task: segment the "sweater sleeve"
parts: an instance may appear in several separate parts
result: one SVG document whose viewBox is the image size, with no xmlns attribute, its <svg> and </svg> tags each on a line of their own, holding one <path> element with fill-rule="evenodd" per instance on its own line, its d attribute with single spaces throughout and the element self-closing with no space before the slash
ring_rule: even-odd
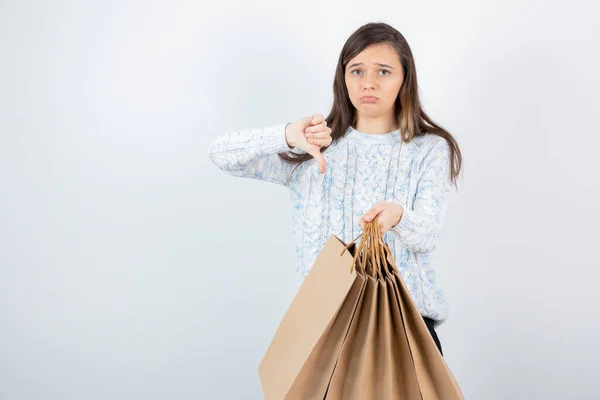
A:
<svg viewBox="0 0 600 400">
<path fill-rule="evenodd" d="M 447 141 L 444 139 L 437 142 L 424 158 L 421 176 L 418 180 L 414 204 L 412 208 L 403 206 L 403 214 L 400 220 L 390 231 L 399 237 L 401 243 L 407 248 L 415 252 L 429 252 L 435 249 L 442 227 L 447 209 L 448 195 L 451 190 L 452 184 L 450 177 L 450 147 Z"/>
<path fill-rule="evenodd" d="M 208 155 L 212 162 L 223 171 L 234 176 L 252 178 L 289 186 L 290 176 L 294 165 L 283 160 L 278 154 L 290 151 L 300 152 L 288 146 L 285 136 L 285 129 L 289 122 L 264 128 L 252 128 L 234 132 L 223 133 L 213 138 L 208 148 Z"/>
</svg>

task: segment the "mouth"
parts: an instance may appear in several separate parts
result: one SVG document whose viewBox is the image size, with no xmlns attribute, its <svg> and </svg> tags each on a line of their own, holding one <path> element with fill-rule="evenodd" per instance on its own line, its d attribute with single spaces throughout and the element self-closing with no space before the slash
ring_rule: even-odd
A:
<svg viewBox="0 0 600 400">
<path fill-rule="evenodd" d="M 360 100 L 366 103 L 373 103 L 379 100 L 377 97 L 373 96 L 364 96 L 360 98 Z"/>
</svg>

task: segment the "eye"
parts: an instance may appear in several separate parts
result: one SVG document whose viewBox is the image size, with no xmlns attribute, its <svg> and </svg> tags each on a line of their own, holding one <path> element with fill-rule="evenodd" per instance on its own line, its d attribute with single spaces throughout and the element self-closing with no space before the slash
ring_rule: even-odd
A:
<svg viewBox="0 0 600 400">
<path fill-rule="evenodd" d="M 391 74 L 390 73 L 390 71 L 383 69 L 379 71 L 381 72 L 385 72 L 384 76 L 385 75 Z M 355 72 L 362 71 L 358 69 L 355 70 L 351 71 L 352 76 L 353 75 L 357 75 L 353 73 Z"/>
</svg>

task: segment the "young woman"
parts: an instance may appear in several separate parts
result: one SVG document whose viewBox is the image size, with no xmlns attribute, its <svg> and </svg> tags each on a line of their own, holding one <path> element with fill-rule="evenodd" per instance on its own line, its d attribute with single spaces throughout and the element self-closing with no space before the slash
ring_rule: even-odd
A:
<svg viewBox="0 0 600 400">
<path fill-rule="evenodd" d="M 298 285 L 302 282 L 331 233 L 348 243 L 359 235 L 365 223 L 377 215 L 383 237 L 393 254 L 399 270 L 441 353 L 442 348 L 435 329 L 448 319 L 448 308 L 444 293 L 437 283 L 435 269 L 429 260 L 435 249 L 443 224 L 449 194 L 458 177 L 462 162 L 461 152 L 453 136 L 430 119 L 423 110 L 419 101 L 416 69 L 411 50 L 403 35 L 390 25 L 383 23 L 368 23 L 352 34 L 342 48 L 335 73 L 333 106 L 327 118 L 317 114 L 289 123 L 222 134 L 213 139 L 209 147 L 209 156 L 218 167 L 231 175 L 259 179 L 283 185 L 290 188 L 296 249 Z"/>
</svg>

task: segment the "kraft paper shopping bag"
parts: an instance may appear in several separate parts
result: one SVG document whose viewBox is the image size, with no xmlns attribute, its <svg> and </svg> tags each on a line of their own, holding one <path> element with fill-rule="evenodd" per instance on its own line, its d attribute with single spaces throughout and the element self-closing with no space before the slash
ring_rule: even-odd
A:
<svg viewBox="0 0 600 400">
<path fill-rule="evenodd" d="M 440 353 L 402 279 L 389 248 L 382 238 L 376 218 L 365 226 L 358 249 L 353 243 L 346 245 L 334 235 L 329 238 L 285 315 L 259 367 L 259 371 L 266 399 L 305 400 L 386 400 L 396 399 L 419 400 L 460 400 L 464 398 L 457 382 Z"/>
<path fill-rule="evenodd" d="M 338 400 L 373 400 L 400 399 L 417 400 L 460 399 L 464 398 L 456 381 L 441 355 L 403 281 L 387 245 L 382 239 L 376 222 L 365 226 L 365 234 L 358 251 L 359 259 L 366 258 L 365 275 L 367 279 L 367 287 L 357 309 L 357 317 L 352 321 L 347 338 L 342 345 L 339 360 L 334 371 L 325 399 Z"/>
<path fill-rule="evenodd" d="M 396 294 L 406 330 L 406 336 L 408 340 L 419 383 L 419 387 L 424 399 L 441 400 L 462 400 L 464 396 L 456 379 L 438 349 L 429 331 L 396 266 L 390 251 L 386 249 L 386 253 L 393 267 Z"/>
<path fill-rule="evenodd" d="M 317 399 L 322 399 L 337 356 L 335 347 L 340 345 L 341 337 L 329 336 L 326 343 L 322 343 L 318 348 L 320 355 L 319 359 L 309 358 L 327 330 L 339 336 L 343 335 L 352 313 L 352 306 L 343 308 L 342 305 L 349 293 L 353 294 L 355 303 L 360 290 L 360 285 L 355 285 L 357 275 L 355 271 L 351 271 L 353 262 L 354 241 L 347 245 L 334 235 L 331 235 L 316 259 L 282 319 L 263 358 L 260 363 L 258 369 L 264 395 L 267 400 L 300 399 L 304 392 L 313 392 Z M 324 370 L 319 374 L 324 382 L 315 382 L 315 377 L 310 375 L 311 369 L 303 369 L 307 362 L 319 364 Z M 333 351 L 331 362 L 325 359 Z M 299 379 L 301 384 L 294 386 L 294 382 Z M 340 316 L 336 322 L 336 315 Z"/>
</svg>

